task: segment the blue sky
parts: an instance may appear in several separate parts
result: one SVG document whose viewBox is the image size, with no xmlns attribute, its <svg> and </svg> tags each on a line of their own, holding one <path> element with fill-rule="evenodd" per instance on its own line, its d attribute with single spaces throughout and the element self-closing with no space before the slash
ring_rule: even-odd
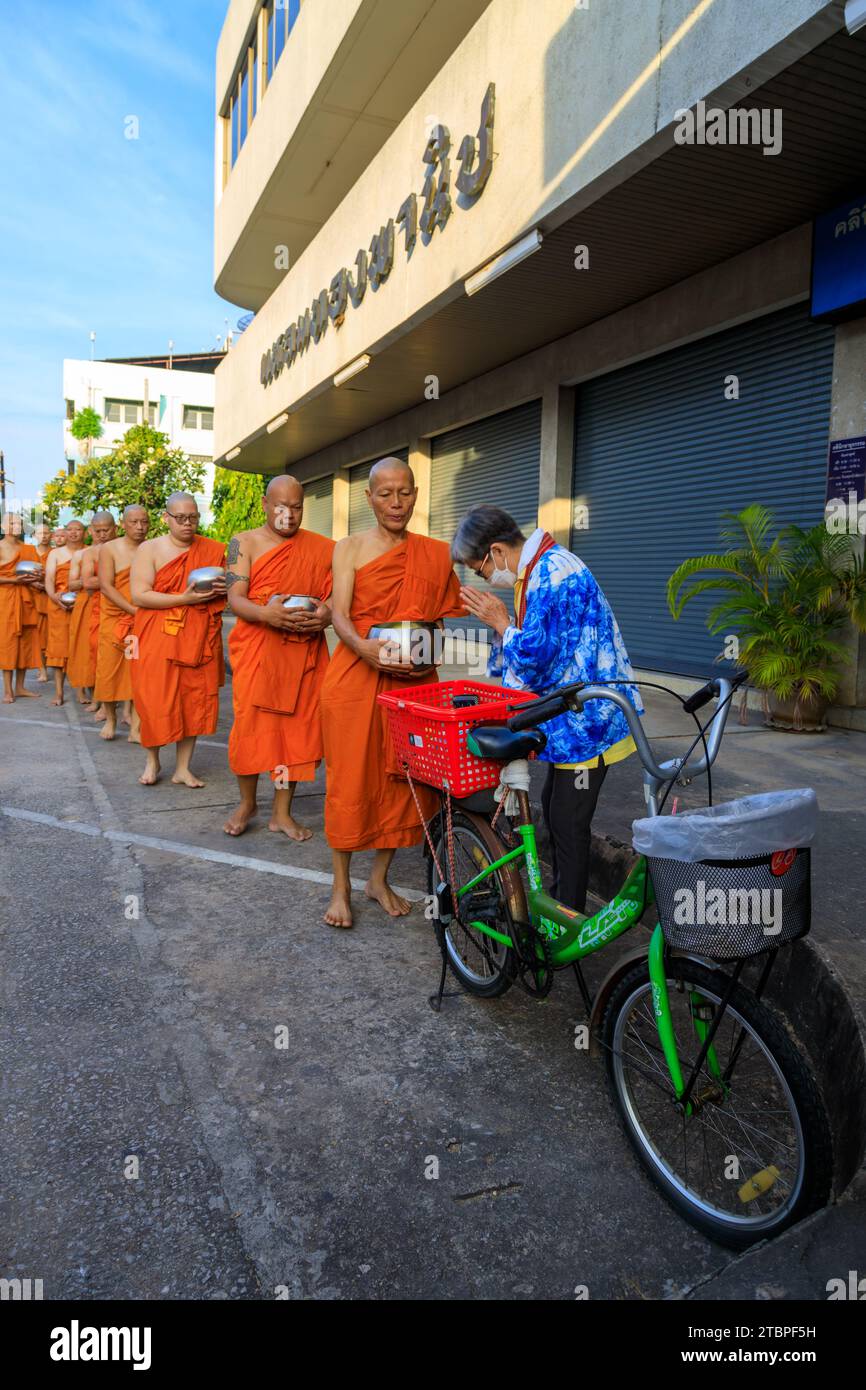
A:
<svg viewBox="0 0 866 1390">
<path fill-rule="evenodd" d="M 217 297 L 212 287 L 214 57 L 226 6 L 224 0 L 4 0 L 0 8 L 0 84 L 4 109 L 0 146 L 0 446 L 5 452 L 10 495 L 29 497 L 62 466 L 62 359 L 90 356 L 89 332 L 95 330 L 98 358 L 164 351 L 170 338 L 180 353 L 214 346 L 227 318 L 233 328 L 241 311 Z M 128 116 L 139 118 L 139 139 L 124 137 Z"/>
</svg>

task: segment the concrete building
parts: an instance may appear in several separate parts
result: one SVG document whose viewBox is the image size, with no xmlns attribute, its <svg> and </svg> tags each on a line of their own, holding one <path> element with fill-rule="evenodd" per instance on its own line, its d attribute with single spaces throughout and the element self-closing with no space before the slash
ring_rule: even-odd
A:
<svg viewBox="0 0 866 1390">
<path fill-rule="evenodd" d="M 213 462 L 215 367 L 223 359 L 222 352 L 93 361 L 65 359 L 63 365 L 63 391 L 65 402 L 63 434 L 64 453 L 68 464 L 75 465 L 81 461 L 83 445 L 69 433 L 75 414 L 88 405 L 99 413 L 103 434 L 92 446 L 92 457 L 109 454 L 131 427 L 145 421 L 168 436 L 172 446 L 182 449 L 191 459 L 205 464 L 205 481 L 198 497 L 203 516 L 209 519 L 214 480 Z"/>
<path fill-rule="evenodd" d="M 524 526 L 544 525 L 588 562 L 610 599 L 637 667 L 691 675 L 708 672 L 723 643 L 706 632 L 707 599 L 674 624 L 666 606 L 665 581 L 682 558 L 718 549 L 720 515 L 760 501 L 783 523 L 816 524 L 825 510 L 831 441 L 861 493 L 866 449 L 866 31 L 861 0 L 510 0 L 290 0 L 230 0 L 216 56 L 215 282 L 218 292 L 256 315 L 216 374 L 215 459 L 231 468 L 296 474 L 308 485 L 308 525 L 339 537 L 369 521 L 363 492 L 369 464 L 386 453 L 408 457 L 420 485 L 416 527 L 449 540 L 466 507 L 485 500 L 506 507 Z M 834 720 L 866 727 L 866 642 L 854 637 Z"/>
</svg>

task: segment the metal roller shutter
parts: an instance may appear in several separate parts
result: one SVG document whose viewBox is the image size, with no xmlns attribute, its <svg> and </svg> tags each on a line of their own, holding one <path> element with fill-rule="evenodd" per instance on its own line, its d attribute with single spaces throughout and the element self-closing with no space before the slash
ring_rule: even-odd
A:
<svg viewBox="0 0 866 1390">
<path fill-rule="evenodd" d="M 331 475 L 305 485 L 304 492 L 305 499 L 303 523 L 303 528 L 330 538 L 332 534 L 333 509 L 332 504 L 333 480 Z"/>
<path fill-rule="evenodd" d="M 376 459 L 371 459 L 352 468 L 349 475 L 349 534 L 369 528 L 373 523 L 374 519 L 366 497 L 366 492 L 370 470 Z M 408 462 L 408 447 L 393 451 L 390 456 Z"/>
<path fill-rule="evenodd" d="M 430 535 L 451 543 L 461 520 L 472 506 L 483 504 L 497 505 L 510 514 L 526 534 L 537 527 L 541 428 L 541 401 L 533 401 L 509 411 L 477 421 L 433 438 L 431 464 Z M 498 594 L 513 612 L 513 597 L 507 590 L 497 590 Z M 457 566 L 458 574 L 469 583 L 478 582 L 463 566 Z M 460 627 L 479 627 L 475 620 L 459 620 Z"/>
<path fill-rule="evenodd" d="M 577 394 L 573 502 L 588 509 L 588 527 L 572 531 L 572 549 L 589 565 L 612 605 L 634 665 L 687 674 L 707 674 L 724 640 L 707 634 L 706 614 L 720 596 L 703 596 L 691 602 L 678 622 L 671 620 L 666 603 L 666 581 L 682 559 L 720 550 L 720 515 L 759 502 L 772 510 L 778 522 L 810 526 L 822 520 L 834 341 L 834 328 L 811 322 L 804 307 L 798 305 L 589 382 Z M 725 400 L 725 378 L 733 374 L 739 378 L 739 399 Z"/>
</svg>

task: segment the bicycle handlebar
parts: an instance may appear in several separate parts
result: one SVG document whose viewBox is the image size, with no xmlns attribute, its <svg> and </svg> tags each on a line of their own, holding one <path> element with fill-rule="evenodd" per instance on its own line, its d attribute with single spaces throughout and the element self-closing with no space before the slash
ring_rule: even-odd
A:
<svg viewBox="0 0 866 1390">
<path fill-rule="evenodd" d="M 685 710 L 693 712 L 707 703 L 715 696 L 717 700 L 717 709 L 706 732 L 706 751 L 695 761 L 676 758 L 659 763 L 655 759 L 639 715 L 625 695 L 616 688 L 580 683 L 564 686 L 555 692 L 531 703 L 508 720 L 508 728 L 515 732 L 537 726 L 569 710 L 580 709 L 588 700 L 606 700 L 617 706 L 625 716 L 642 763 L 650 777 L 661 783 L 666 783 L 686 772 L 693 776 L 701 776 L 716 759 L 729 712 L 732 695 L 745 676 L 740 675 L 731 680 L 720 678 L 711 681 L 682 703 Z"/>
</svg>

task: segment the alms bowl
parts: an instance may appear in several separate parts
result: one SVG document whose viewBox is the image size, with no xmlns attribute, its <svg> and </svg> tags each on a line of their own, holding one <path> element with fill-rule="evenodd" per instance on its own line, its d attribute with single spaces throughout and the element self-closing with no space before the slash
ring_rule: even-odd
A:
<svg viewBox="0 0 866 1390">
<path fill-rule="evenodd" d="M 19 576 L 41 576 L 43 572 L 42 566 L 38 561 L 24 560 L 16 563 L 14 573 Z"/>
<path fill-rule="evenodd" d="M 215 581 L 225 577 L 225 570 L 220 567 L 199 567 L 190 572 L 189 582 L 197 593 L 205 593 L 212 589 Z"/>
<path fill-rule="evenodd" d="M 443 633 L 436 624 L 409 620 L 395 620 L 381 623 L 371 628 L 368 637 L 399 646 L 399 656 L 394 659 L 404 663 L 409 662 L 414 669 L 422 670 L 441 663 Z"/>
<path fill-rule="evenodd" d="M 283 601 L 282 605 L 284 609 L 309 613 L 315 613 L 319 605 L 319 601 L 313 597 L 308 595 L 289 595 Z"/>
<path fill-rule="evenodd" d="M 74 607 L 77 597 L 77 592 L 68 590 L 59 595 L 59 601 L 64 608 L 70 610 Z"/>
</svg>

